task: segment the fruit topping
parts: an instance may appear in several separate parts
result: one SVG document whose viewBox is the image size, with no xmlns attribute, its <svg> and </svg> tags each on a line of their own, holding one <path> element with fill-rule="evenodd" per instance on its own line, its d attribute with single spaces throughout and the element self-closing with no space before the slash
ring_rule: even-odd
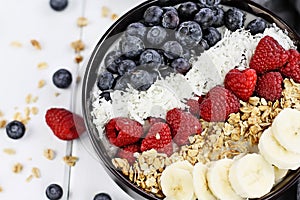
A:
<svg viewBox="0 0 300 200">
<path fill-rule="evenodd" d="M 140 145 L 138 144 L 130 144 L 132 145 L 125 146 L 120 148 L 117 153 L 116 156 L 117 157 L 125 159 L 130 163 L 128 164 L 133 164 L 136 159 L 134 156 L 135 151 L 136 152 L 140 152 Z"/>
<path fill-rule="evenodd" d="M 210 47 L 214 46 L 217 42 L 221 40 L 221 34 L 217 29 L 213 27 L 210 27 L 206 29 L 203 32 L 203 40 L 204 38 L 207 42 L 209 46 Z"/>
<path fill-rule="evenodd" d="M 252 95 L 255 89 L 255 87 L 257 79 L 256 71 L 253 69 L 246 69 L 242 71 L 241 71 L 237 69 L 232 69 L 226 74 L 224 82 L 225 88 L 229 90 L 233 93 L 240 99 L 244 101 L 248 101 L 248 100 Z"/>
<path fill-rule="evenodd" d="M 12 139 L 19 139 L 23 137 L 25 133 L 26 129 L 24 124 L 22 122 L 15 120 L 10 122 L 6 125 L 6 132 L 8 137 Z"/>
<path fill-rule="evenodd" d="M 112 199 L 109 194 L 105 193 L 99 193 L 95 195 L 93 199 L 94 200 L 112 200 Z"/>
<path fill-rule="evenodd" d="M 183 58 L 179 58 L 175 59 L 171 64 L 171 67 L 175 69 L 178 73 L 185 74 L 190 69 L 191 65 L 187 59 Z"/>
<path fill-rule="evenodd" d="M 167 37 L 167 33 L 166 29 L 160 26 L 154 26 L 149 29 L 149 30 L 146 37 L 149 44 L 155 47 L 164 43 Z"/>
<path fill-rule="evenodd" d="M 107 137 L 110 142 L 116 146 L 121 147 L 136 143 L 141 137 L 143 133 L 143 129 L 141 124 L 136 121 L 123 117 L 117 117 L 119 118 L 114 118 L 109 121 L 105 126 L 105 132 Z"/>
<path fill-rule="evenodd" d="M 129 82 L 132 87 L 137 90 L 141 91 L 145 91 L 150 88 L 153 83 L 154 83 L 155 79 L 154 75 L 149 72 L 144 70 L 139 69 L 137 70 L 136 70 L 131 73 Z"/>
<path fill-rule="evenodd" d="M 215 122 L 222 121 L 226 120 L 231 113 L 235 113 L 239 111 L 240 106 L 239 99 L 230 91 L 221 86 L 216 86 L 210 90 L 200 105 L 200 117 L 205 120 L 207 121 L 211 121 Z"/>
<path fill-rule="evenodd" d="M 60 69 L 58 70 L 53 74 L 52 79 L 53 83 L 56 87 L 64 89 L 69 87 L 71 85 L 72 81 L 72 75 L 68 70 L 64 69 Z"/>
<path fill-rule="evenodd" d="M 261 74 L 265 72 L 278 69 L 282 67 L 287 63 L 289 54 L 288 53 L 273 37 L 269 36 L 264 36 L 259 42 L 251 59 L 249 64 L 250 68 L 255 69 L 257 73 L 257 74 Z"/>
<path fill-rule="evenodd" d="M 170 126 L 173 139 L 174 142 L 180 146 L 188 143 L 188 137 L 192 135 L 199 134 L 202 132 L 202 128 L 200 123 L 198 119 L 194 116 L 191 114 L 187 112 L 185 112 L 177 108 L 175 108 L 169 111 L 168 111 L 166 116 L 166 120 L 169 125 Z"/>
<path fill-rule="evenodd" d="M 152 6 L 148 8 L 147 9 L 144 14 L 143 19 L 144 17 L 144 22 L 148 25 L 150 26 L 159 25 L 161 21 L 161 18 L 163 14 L 163 10 L 160 7 L 156 6 Z"/>
<path fill-rule="evenodd" d="M 245 14 L 240 10 L 236 8 L 230 8 L 229 10 L 225 12 L 224 17 L 225 26 L 230 30 L 232 31 L 236 31 L 238 29 L 242 28 L 244 24 L 245 18 Z"/>
<path fill-rule="evenodd" d="M 259 18 L 257 18 L 249 22 L 247 26 L 246 25 L 246 30 L 249 30 L 252 35 L 254 35 L 258 33 L 263 33 L 266 27 L 266 23 L 263 19 Z"/>
<path fill-rule="evenodd" d="M 183 46 L 188 48 L 196 46 L 201 40 L 202 38 L 202 30 L 199 24 L 193 21 L 186 21 L 180 24 L 178 29 L 175 33 L 175 37 Z"/>
<path fill-rule="evenodd" d="M 211 8 L 201 8 L 197 14 L 195 16 L 194 21 L 195 21 L 200 24 L 202 29 L 205 29 L 212 26 L 215 21 L 215 14 Z"/>
<path fill-rule="evenodd" d="M 97 85 L 99 89 L 103 91 L 106 90 L 111 89 L 114 81 L 114 75 L 107 71 L 105 71 L 101 73 L 98 77 Z"/>
<path fill-rule="evenodd" d="M 138 56 L 144 51 L 145 47 L 144 42 L 139 38 L 135 36 L 126 36 L 121 40 L 120 45 L 121 52 L 127 57 L 130 58 L 134 58 Z"/>
<path fill-rule="evenodd" d="M 183 49 L 180 43 L 176 41 L 168 41 L 163 45 L 162 49 L 164 53 L 164 54 L 167 58 L 172 60 L 179 57 L 183 55 Z"/>
<path fill-rule="evenodd" d="M 118 67 L 117 72 L 118 70 L 118 74 L 122 76 L 123 75 L 127 72 L 131 72 L 132 71 L 136 68 L 136 64 L 133 60 L 127 59 L 123 60 L 122 60 Z M 108 82 L 110 81 L 108 80 L 107 80 Z"/>
<path fill-rule="evenodd" d="M 200 102 L 199 104 L 198 100 L 192 99 L 188 99 L 186 103 L 189 108 L 188 109 L 189 112 L 195 116 L 198 117 L 200 116 Z"/>
<path fill-rule="evenodd" d="M 156 151 L 158 152 L 165 153 L 169 156 L 173 153 L 172 138 L 171 132 L 169 127 L 168 124 L 161 122 L 157 122 L 152 125 L 149 130 L 146 136 L 142 141 L 141 147 L 141 151 L 146 151 L 152 149 L 158 150 Z"/>
<path fill-rule="evenodd" d="M 273 101 L 277 100 L 281 97 L 282 89 L 283 78 L 279 72 L 270 72 L 258 77 L 258 78 L 255 91 L 256 93 L 259 97 L 264 98 L 268 101 Z"/>
<path fill-rule="evenodd" d="M 46 189 L 45 193 L 46 193 L 47 198 L 50 200 L 58 200 L 62 198 L 63 194 L 63 190 L 61 186 L 57 184 L 50 184 Z"/>
<path fill-rule="evenodd" d="M 139 61 L 140 65 L 146 65 L 144 64 L 155 66 L 159 65 L 164 63 L 163 57 L 155 50 L 151 49 L 148 49 L 144 51 L 140 56 L 140 57 Z"/>
<path fill-rule="evenodd" d="M 284 76 L 290 78 L 292 78 L 295 82 L 300 83 L 300 55 L 297 50 L 295 50 L 291 49 L 290 51 L 289 49 L 289 57 L 288 62 L 284 67 L 280 68 L 280 73 Z"/>
<path fill-rule="evenodd" d="M 178 8 L 178 12 L 181 20 L 182 21 L 192 20 L 197 12 L 198 12 L 198 8 L 196 4 L 192 2 L 183 2 L 185 3 L 181 3 Z"/>
<path fill-rule="evenodd" d="M 63 108 L 51 108 L 47 110 L 45 117 L 47 125 L 48 125 L 53 132 L 55 136 L 56 136 L 60 139 L 65 140 L 72 140 L 77 138 L 85 131 L 85 127 L 83 119 L 79 115 L 75 114 L 70 111 Z"/>
<path fill-rule="evenodd" d="M 145 25 L 140 22 L 134 22 L 136 23 L 132 23 L 129 25 L 128 26 L 125 32 L 127 35 L 139 37 L 139 38 L 144 39 L 144 38 L 146 34 L 147 29 Z"/>
<path fill-rule="evenodd" d="M 168 11 L 164 13 L 162 17 L 162 25 L 164 28 L 173 29 L 177 28 L 177 27 L 179 24 L 179 19 L 177 11 Z"/>
</svg>

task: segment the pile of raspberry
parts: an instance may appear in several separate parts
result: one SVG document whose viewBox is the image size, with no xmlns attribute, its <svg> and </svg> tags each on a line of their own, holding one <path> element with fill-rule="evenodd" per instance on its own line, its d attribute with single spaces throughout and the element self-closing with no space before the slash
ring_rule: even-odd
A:
<svg viewBox="0 0 300 200">
<path fill-rule="evenodd" d="M 135 159 L 133 155 L 136 152 L 141 152 L 154 149 L 169 156 L 174 152 L 176 146 L 180 147 L 189 143 L 188 137 L 197 134 L 201 134 L 202 130 L 200 119 L 210 122 L 219 122 L 226 121 L 231 113 L 237 113 L 240 108 L 240 101 L 248 101 L 251 96 L 257 96 L 273 102 L 281 98 L 283 87 L 283 78 L 291 78 L 296 82 L 300 83 L 300 55 L 298 51 L 293 49 L 286 50 L 273 38 L 269 36 L 265 36 L 260 40 L 250 61 L 249 68 L 244 70 L 234 69 L 230 70 L 226 75 L 224 81 L 224 86 L 220 85 L 215 86 L 205 95 L 186 100 L 187 110 L 175 108 L 167 112 L 165 119 L 150 117 L 145 120 L 144 126 L 138 122 L 128 118 L 120 117 L 111 119 L 105 126 L 105 133 L 110 143 L 120 148 L 115 157 L 127 159 L 130 164 L 134 163 Z"/>
</svg>

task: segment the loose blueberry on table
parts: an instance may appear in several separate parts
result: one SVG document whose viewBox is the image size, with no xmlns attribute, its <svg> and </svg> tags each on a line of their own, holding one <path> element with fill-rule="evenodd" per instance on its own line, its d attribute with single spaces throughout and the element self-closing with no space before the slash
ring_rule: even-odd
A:
<svg viewBox="0 0 300 200">
<path fill-rule="evenodd" d="M 67 6 L 68 4 L 68 0 L 50 0 L 50 5 L 52 9 L 56 11 L 60 11 L 64 10 Z"/>
<path fill-rule="evenodd" d="M 54 184 L 50 184 L 49 187 L 48 185 L 45 192 L 48 199 L 51 200 L 58 200 L 62 198 L 63 194 L 63 190 L 61 186 L 57 184 L 53 183 Z"/>
<path fill-rule="evenodd" d="M 67 88 L 71 85 L 72 81 L 72 76 L 71 72 L 66 69 L 60 69 L 58 70 L 53 74 L 52 79 L 54 85 L 59 88 L 63 89 Z"/>
<path fill-rule="evenodd" d="M 6 125 L 6 132 L 8 137 L 12 139 L 19 139 L 23 137 L 25 133 L 26 129 L 24 124 L 22 122 L 15 120 L 10 122 Z"/>
<path fill-rule="evenodd" d="M 242 111 L 245 105 L 251 105 L 256 98 L 260 101 L 266 101 L 266 105 L 277 105 L 283 99 L 283 94 L 286 80 L 300 83 L 300 54 L 292 44 L 283 45 L 264 31 L 269 28 L 277 34 L 278 38 L 285 38 L 282 33 L 260 18 L 256 18 L 246 23 L 247 13 L 235 7 L 228 7 L 220 5 L 220 0 L 213 0 L 187 1 L 174 6 L 169 6 L 170 0 L 160 0 L 159 5 L 146 8 L 142 18 L 128 25 L 124 33 L 117 42 L 114 49 L 107 52 L 96 85 L 99 90 L 97 103 L 107 101 L 113 105 L 128 93 L 137 94 L 139 99 L 151 92 L 157 87 L 156 82 L 165 83 L 172 78 L 184 77 L 190 83 L 193 76 L 189 73 L 202 66 L 196 62 L 212 52 L 219 55 L 213 59 L 224 59 L 224 54 L 236 54 L 235 48 L 242 44 L 237 43 L 232 47 L 228 47 L 223 54 L 214 51 L 229 44 L 228 37 L 235 34 L 237 41 L 244 35 L 256 45 L 250 44 L 239 52 L 240 57 L 230 60 L 239 59 L 240 62 L 232 66 L 216 66 L 216 68 L 229 67 L 221 71 L 223 80 L 207 89 L 207 81 L 203 86 L 203 91 L 194 90 L 192 96 L 185 99 L 180 100 L 185 106 L 168 108 L 163 116 L 149 116 L 141 119 L 130 113 L 125 116 L 111 117 L 97 128 L 104 129 L 103 133 L 112 147 L 118 148 L 113 159 L 113 163 L 119 162 L 114 158 L 120 158 L 135 170 L 139 171 L 143 166 L 138 156 L 145 155 L 153 150 L 160 155 L 169 158 L 178 154 L 182 156 L 191 152 L 196 154 L 190 160 L 184 158 L 188 164 L 179 163 L 177 167 L 186 170 L 197 166 L 196 172 L 202 176 L 209 166 L 200 166 L 196 151 L 200 152 L 201 148 L 185 153 L 185 148 L 194 148 L 195 141 L 202 137 L 209 137 L 214 134 L 219 137 L 217 130 L 219 126 L 226 124 L 235 131 L 235 127 L 231 124 L 235 115 L 241 123 L 247 115 Z M 193 191 L 187 195 L 185 189 L 172 194 L 178 187 L 165 179 L 172 178 L 173 168 L 164 165 L 152 173 L 164 174 L 156 189 L 151 186 L 143 188 L 146 192 L 153 193 L 160 198 L 167 197 L 171 199 L 190 199 L 194 196 Z M 272 184 L 272 173 L 267 185 L 261 194 L 247 192 L 241 194 L 237 184 L 232 183 L 235 187 L 231 197 L 258 198 L 270 191 Z M 254 133 L 255 140 L 248 135 L 248 142 L 257 146 L 261 135 L 272 126 L 272 121 L 275 115 L 258 130 L 248 130 L 250 135 Z M 204 194 L 207 198 L 218 197 L 222 196 L 222 191 L 211 184 L 211 188 L 207 185 L 206 176 L 202 185 L 209 193 Z M 264 155 L 252 155 L 263 161 L 259 164 L 266 164 L 266 169 L 273 169 L 270 164 L 261 159 Z M 242 165 L 253 157 L 248 155 L 236 165 Z M 232 159 L 236 155 L 250 152 L 242 152 L 239 151 L 225 156 Z M 139 186 L 140 182 L 131 179 L 135 174 L 128 175 L 128 170 L 124 175 L 128 176 L 131 181 Z M 206 157 L 206 162 L 214 161 L 221 162 L 222 154 L 218 158 L 212 159 Z M 219 63 L 210 60 L 212 68 Z M 202 194 L 195 191 L 195 195 L 199 198 Z M 247 52 L 247 48 L 252 48 L 253 52 Z M 226 145 L 233 140 L 227 138 Z M 114 166 L 122 171 L 124 167 Z M 115 93 L 124 95 L 119 98 Z M 215 178 L 209 177 L 210 183 Z M 223 127 L 220 132 L 224 131 L 227 127 Z M 197 76 L 205 76 L 205 72 Z M 127 97 L 128 102 L 132 100 Z M 257 105 L 254 109 L 259 109 Z M 186 172 L 188 177 L 190 172 Z"/>
<path fill-rule="evenodd" d="M 112 200 L 112 199 L 109 194 L 105 193 L 99 193 L 95 195 L 93 199 L 94 200 Z"/>
</svg>

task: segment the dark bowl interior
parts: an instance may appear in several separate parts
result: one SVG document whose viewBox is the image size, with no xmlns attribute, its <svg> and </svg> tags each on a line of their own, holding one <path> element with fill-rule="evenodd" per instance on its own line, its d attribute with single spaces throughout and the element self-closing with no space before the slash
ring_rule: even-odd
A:
<svg viewBox="0 0 300 200">
<path fill-rule="evenodd" d="M 122 173 L 115 169 L 111 162 L 111 158 L 98 135 L 98 131 L 92 121 L 92 116 L 90 115 L 92 108 L 91 104 L 92 102 L 92 94 L 91 92 L 96 82 L 98 70 L 106 52 L 113 43 L 119 36 L 119 33 L 122 33 L 130 23 L 135 22 L 139 19 L 141 19 L 146 8 L 153 5 L 158 5 L 161 3 L 157 0 L 151 0 L 143 3 L 128 12 L 116 21 L 102 37 L 93 51 L 85 71 L 82 89 L 82 111 L 85 121 L 89 138 L 97 155 L 107 171 L 117 184 L 127 193 L 135 199 L 160 199 L 155 196 L 144 191 L 130 182 Z M 264 19 L 270 23 L 274 23 L 279 27 L 288 31 L 289 36 L 295 43 L 299 51 L 300 49 L 300 38 L 288 25 L 273 13 L 259 5 L 253 2 L 244 0 L 222 0 L 222 5 L 237 7 L 247 12 Z M 290 171 L 282 181 L 272 189 L 272 191 L 260 199 L 268 200 L 269 199 L 275 199 L 282 195 L 285 191 L 295 183 L 300 175 L 300 169 L 294 171 Z M 175 5 L 186 0 L 170 0 L 168 5 Z M 198 0 L 191 0 L 196 2 Z"/>
</svg>

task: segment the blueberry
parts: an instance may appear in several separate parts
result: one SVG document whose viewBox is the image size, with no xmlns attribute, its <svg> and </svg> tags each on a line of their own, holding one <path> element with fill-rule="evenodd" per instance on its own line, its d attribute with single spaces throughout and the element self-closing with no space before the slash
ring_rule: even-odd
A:
<svg viewBox="0 0 300 200">
<path fill-rule="evenodd" d="M 22 122 L 15 120 L 13 121 L 12 121 L 6 125 L 6 132 L 9 138 L 14 139 L 19 139 L 24 136 L 26 128 L 25 127 L 25 126 Z"/>
<path fill-rule="evenodd" d="M 210 8 L 213 10 L 214 14 L 215 18 L 214 16 L 214 21 L 213 26 L 216 27 L 220 27 L 224 25 L 224 13 L 225 13 L 223 9 L 221 7 L 217 6 Z"/>
<path fill-rule="evenodd" d="M 168 7 L 162 7 L 162 8 L 164 12 L 165 13 L 169 11 L 171 11 L 177 14 L 178 14 L 178 13 L 175 7 L 171 6 L 166 6 Z"/>
<path fill-rule="evenodd" d="M 53 74 L 52 79 L 53 82 L 56 87 L 64 89 L 69 87 L 71 85 L 72 81 L 72 75 L 68 70 L 64 69 L 60 69 L 58 70 Z"/>
<path fill-rule="evenodd" d="M 210 46 L 209 46 L 208 42 L 204 39 L 202 38 L 198 45 L 197 45 L 195 49 L 197 52 L 198 53 L 202 53 L 206 50 L 208 50 Z"/>
<path fill-rule="evenodd" d="M 178 58 L 176 59 L 171 63 L 171 67 L 175 69 L 178 72 L 182 74 L 185 74 L 189 70 L 191 66 L 187 59 L 183 58 Z"/>
<path fill-rule="evenodd" d="M 185 2 L 181 4 L 180 4 L 178 8 L 178 12 L 181 20 L 183 21 L 192 20 L 197 12 L 198 12 L 198 8 L 196 4 L 192 2 Z"/>
<path fill-rule="evenodd" d="M 126 35 L 127 34 L 131 36 L 135 36 L 138 37 L 142 39 L 145 37 L 147 29 L 144 24 L 143 24 L 139 22 L 134 22 L 136 23 L 132 23 L 127 27 L 126 31 Z"/>
<path fill-rule="evenodd" d="M 229 30 L 234 31 L 243 27 L 245 19 L 245 17 L 244 13 L 240 10 L 236 8 L 232 8 L 225 12 L 224 20 L 225 24 L 225 25 Z"/>
<path fill-rule="evenodd" d="M 160 65 L 158 69 L 158 72 L 160 76 L 164 78 L 171 75 L 172 74 L 176 72 L 175 69 L 167 65 Z"/>
<path fill-rule="evenodd" d="M 140 91 L 145 91 L 150 88 L 152 84 L 153 84 L 155 80 L 152 73 L 149 72 L 145 70 L 144 70 L 139 69 L 132 72 L 130 78 L 130 83 L 133 88 Z"/>
<path fill-rule="evenodd" d="M 140 55 L 140 53 L 144 51 L 145 47 L 144 43 L 140 38 L 133 36 L 128 36 L 126 37 L 125 37 L 121 40 L 120 45 L 121 51 L 126 57 L 130 58 L 134 58 Z"/>
<path fill-rule="evenodd" d="M 136 68 L 136 65 L 134 61 L 133 60 L 125 59 L 126 60 L 122 60 L 117 70 L 118 70 L 118 74 L 122 76 L 124 73 L 129 72 Z"/>
<path fill-rule="evenodd" d="M 107 71 L 103 71 L 105 72 L 100 73 L 98 77 L 97 84 L 98 88 L 103 91 L 106 90 L 111 89 L 114 81 L 114 75 Z"/>
<path fill-rule="evenodd" d="M 166 40 L 167 36 L 167 32 L 164 27 L 158 26 L 154 26 L 148 31 L 147 36 L 147 40 L 151 45 L 156 46 L 157 46 L 161 44 Z"/>
<path fill-rule="evenodd" d="M 201 26 L 201 28 L 205 29 L 209 27 L 214 23 L 215 19 L 215 15 L 212 9 L 208 8 L 201 8 L 197 14 L 195 16 L 194 21 L 198 22 Z"/>
<path fill-rule="evenodd" d="M 169 29 L 173 29 L 177 28 L 177 27 L 179 24 L 179 18 L 177 12 L 171 11 L 167 11 L 169 12 L 164 13 L 162 17 L 162 26 Z"/>
<path fill-rule="evenodd" d="M 106 193 L 99 193 L 95 195 L 93 199 L 94 200 L 112 200 L 110 196 L 111 195 L 109 195 Z"/>
<path fill-rule="evenodd" d="M 50 0 L 50 5 L 52 9 L 56 11 L 60 11 L 64 10 L 67 6 L 68 4 L 68 0 Z"/>
<path fill-rule="evenodd" d="M 202 4 L 202 5 L 210 7 L 211 6 L 215 6 L 220 4 L 221 0 L 200 0 L 200 4 Z"/>
<path fill-rule="evenodd" d="M 110 51 L 106 56 L 104 60 L 105 66 L 108 66 L 114 62 L 115 60 L 120 58 L 121 56 L 121 52 L 116 50 L 112 50 L 114 51 Z"/>
<path fill-rule="evenodd" d="M 148 49 L 144 51 L 140 56 L 140 57 L 139 61 L 141 65 L 150 65 L 148 64 L 156 66 L 157 65 L 163 64 L 164 61 L 163 60 L 162 56 L 156 51 L 152 49 Z"/>
<path fill-rule="evenodd" d="M 209 29 L 204 30 L 203 40 L 204 39 L 205 39 L 210 47 L 214 46 L 217 42 L 221 40 L 221 35 L 219 31 L 216 28 L 212 27 L 207 28 Z"/>
<path fill-rule="evenodd" d="M 102 92 L 99 96 L 101 97 L 99 98 L 103 98 L 107 101 L 110 101 L 111 100 L 110 93 L 111 92 L 109 92 L 105 91 L 107 92 Z"/>
<path fill-rule="evenodd" d="M 159 25 L 161 21 L 161 16 L 162 18 L 163 11 L 160 7 L 156 6 L 152 6 L 148 8 L 147 8 L 145 12 L 143 17 L 146 24 L 150 26 Z"/>
<path fill-rule="evenodd" d="M 120 57 L 116 57 L 112 63 L 106 66 L 107 71 L 108 71 L 114 74 L 118 74 L 118 72 L 119 74 L 118 69 L 121 63 L 124 59 L 122 56 L 118 56 Z"/>
<path fill-rule="evenodd" d="M 61 186 L 57 184 L 50 184 L 46 189 L 46 195 L 48 199 L 53 200 L 57 200 L 61 199 L 61 198 L 63 195 L 63 190 Z"/>
<path fill-rule="evenodd" d="M 197 45 L 200 41 L 202 37 L 202 30 L 199 24 L 193 21 L 187 21 L 180 24 L 178 29 L 175 33 L 175 38 L 185 47 L 192 47 Z"/>
<path fill-rule="evenodd" d="M 126 88 L 128 88 L 128 84 L 130 80 L 129 79 L 128 74 L 123 74 L 125 75 L 116 77 L 113 85 L 113 89 L 116 90 L 120 90 L 125 91 Z"/>
<path fill-rule="evenodd" d="M 176 41 L 168 41 L 163 45 L 162 49 L 164 50 L 164 54 L 167 58 L 172 60 L 179 57 L 183 55 L 183 49 L 180 43 Z"/>
<path fill-rule="evenodd" d="M 266 27 L 266 24 L 264 20 L 260 18 L 256 18 L 258 19 L 255 19 L 249 22 L 247 26 L 246 25 L 246 30 L 249 30 L 252 35 L 254 35 L 258 33 L 263 33 Z"/>
</svg>

